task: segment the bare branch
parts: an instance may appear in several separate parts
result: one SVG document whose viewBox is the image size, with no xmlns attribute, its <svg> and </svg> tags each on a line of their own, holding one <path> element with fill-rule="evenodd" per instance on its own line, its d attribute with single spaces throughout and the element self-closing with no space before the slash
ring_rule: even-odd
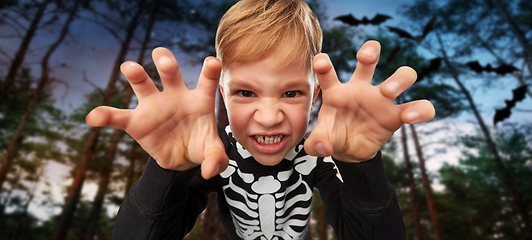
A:
<svg viewBox="0 0 532 240">
<path fill-rule="evenodd" d="M 70 89 L 70 87 L 69 83 L 65 81 L 60 79 L 54 78 L 53 81 L 55 83 L 61 84 L 61 85 L 65 86 L 66 89 L 62 97 L 61 96 L 61 101 L 65 101 L 64 100 L 66 97 Z M 85 73 L 84 74 L 85 76 Z"/>
<path fill-rule="evenodd" d="M 99 87 L 95 85 L 95 84 L 88 80 L 86 75 L 86 71 L 84 71 L 83 74 L 83 81 L 87 83 L 93 87 L 105 98 L 105 91 Z"/>
</svg>

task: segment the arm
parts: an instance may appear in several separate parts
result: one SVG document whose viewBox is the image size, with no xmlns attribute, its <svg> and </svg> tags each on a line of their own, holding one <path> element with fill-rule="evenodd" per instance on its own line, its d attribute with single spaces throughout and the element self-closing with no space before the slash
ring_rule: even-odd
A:
<svg viewBox="0 0 532 240">
<path fill-rule="evenodd" d="M 429 101 L 423 100 L 395 105 L 394 100 L 416 81 L 416 72 L 408 67 L 401 67 L 394 74 L 377 87 L 371 84 L 373 74 L 379 58 L 380 46 L 377 41 L 367 41 L 357 54 L 357 66 L 349 82 L 344 84 L 339 82 L 334 68 L 326 55 L 320 54 L 314 58 L 313 65 L 322 90 L 323 104 L 319 113 L 317 125 L 305 143 L 305 150 L 311 155 L 333 157 L 344 180 L 334 191 L 326 186 L 321 187 L 332 196 L 328 199 L 327 208 L 331 207 L 329 219 L 336 228 L 339 239 L 400 239 L 405 237 L 403 222 L 395 194 L 386 179 L 380 157 L 379 150 L 404 123 L 413 124 L 428 121 L 434 117 L 434 108 Z"/>
<path fill-rule="evenodd" d="M 428 100 L 421 100 L 395 105 L 394 100 L 416 81 L 416 71 L 408 67 L 401 67 L 385 81 L 376 87 L 371 84 L 372 78 L 380 55 L 380 44 L 375 41 L 367 41 L 357 53 L 358 64 L 352 76 L 348 83 L 343 84 L 338 80 L 337 75 L 328 57 L 324 54 L 319 54 L 314 58 L 313 65 L 322 91 L 323 103 L 319 113 L 317 125 L 305 143 L 305 149 L 310 155 L 319 156 L 332 156 L 338 160 L 348 162 L 359 162 L 372 159 L 381 148 L 404 123 L 413 124 L 429 121 L 434 117 L 435 111 L 433 106 Z"/>
<path fill-rule="evenodd" d="M 120 207 L 116 220 L 113 235 L 113 239 L 182 239 L 193 227 L 199 214 L 203 211 L 207 203 L 208 190 L 204 180 L 199 175 L 199 168 L 196 168 L 181 172 L 169 170 L 160 167 L 154 159 L 150 158 L 142 176 L 132 187 L 124 201 Z M 194 190 L 189 193 L 189 189 Z M 187 204 L 191 202 L 195 204 Z"/>
<path fill-rule="evenodd" d="M 196 217 L 205 206 L 207 190 L 203 188 L 205 181 L 197 173 L 201 164 L 201 176 L 208 179 L 224 170 L 229 163 L 223 144 L 218 135 L 214 110 L 216 89 L 222 66 L 221 62 L 215 58 L 210 57 L 206 59 L 196 89 L 188 90 L 183 81 L 178 64 L 173 54 L 168 49 L 156 48 L 152 55 L 165 90 L 160 92 L 140 65 L 131 61 L 122 64 L 121 69 L 138 98 L 139 104 L 135 109 L 119 109 L 103 106 L 96 108 L 87 115 L 86 123 L 94 127 L 107 126 L 124 130 L 138 142 L 146 152 L 152 156 L 143 176 L 134 186 L 122 205 L 116 221 L 115 231 L 117 239 L 127 239 L 130 234 L 136 235 L 133 239 L 151 239 L 169 236 L 183 237 L 192 227 Z"/>
<path fill-rule="evenodd" d="M 144 150 L 154 158 L 162 168 L 180 171 L 188 170 L 201 165 L 202 176 L 207 179 L 223 171 L 228 166 L 228 159 L 221 141 L 218 136 L 215 115 L 215 94 L 219 79 L 222 65 L 218 59 L 211 57 L 206 58 L 196 89 L 188 90 L 182 78 L 179 66 L 173 54 L 165 48 L 156 48 L 152 55 L 165 90 L 161 93 L 141 66 L 133 61 L 122 64 L 121 69 L 138 98 L 138 106 L 134 109 L 120 109 L 104 106 L 97 107 L 86 116 L 86 123 L 94 127 L 106 126 L 124 130 L 138 142 Z"/>
<path fill-rule="evenodd" d="M 346 209 L 348 214 L 353 214 L 349 219 L 356 217 L 366 224 L 363 233 L 367 235 L 356 236 L 356 239 L 406 239 L 406 235 L 402 216 L 396 196 L 392 187 L 388 182 L 385 175 L 380 152 L 371 160 L 359 163 L 348 163 L 341 161 L 335 161 L 342 176 L 344 176 L 344 181 L 341 192 L 343 202 L 347 204 Z M 350 227 L 351 222 L 347 222 L 343 228 Z M 347 235 L 346 238 L 342 237 L 340 239 L 354 239 Z M 349 231 L 342 234 L 349 234 L 355 231 Z"/>
</svg>

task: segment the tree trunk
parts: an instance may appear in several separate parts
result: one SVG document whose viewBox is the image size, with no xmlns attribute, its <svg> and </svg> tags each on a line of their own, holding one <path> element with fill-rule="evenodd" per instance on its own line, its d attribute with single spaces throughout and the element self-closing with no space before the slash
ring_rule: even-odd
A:
<svg viewBox="0 0 532 240">
<path fill-rule="evenodd" d="M 11 240 L 16 240 L 18 237 L 18 230 L 21 225 L 26 218 L 29 206 L 33 200 L 37 186 L 41 177 L 42 177 L 44 170 L 44 166 L 40 166 L 37 175 L 37 177 L 32 188 L 29 192 L 28 197 L 28 199 L 24 206 L 23 211 L 21 215 L 17 220 L 17 222 L 11 236 Z"/>
<path fill-rule="evenodd" d="M 128 171 L 126 177 L 125 192 L 124 197 L 126 197 L 133 183 L 133 178 L 135 173 L 136 163 L 136 153 L 137 143 L 133 140 L 131 143 L 131 150 L 129 158 L 129 162 Z"/>
<path fill-rule="evenodd" d="M 510 15 L 506 8 L 504 7 L 500 1 L 496 0 L 484 0 L 489 6 L 489 3 L 493 4 L 495 7 L 501 14 L 504 19 L 508 24 L 510 28 L 510 30 L 515 36 L 518 41 L 521 45 L 525 54 L 525 60 L 529 61 L 532 56 L 532 47 L 527 39 L 525 35 L 517 25 Z"/>
<path fill-rule="evenodd" d="M 206 209 L 204 213 L 203 222 L 203 227 L 200 234 L 198 235 L 199 239 L 223 240 L 229 240 L 222 225 L 219 215 L 217 203 L 217 193 L 211 193 L 208 198 L 208 204 Z"/>
<path fill-rule="evenodd" d="M 26 33 L 18 50 L 10 66 L 6 76 L 0 87 L 0 107 L 3 103 L 3 102 L 8 94 L 9 89 L 14 81 L 18 71 L 24 61 L 25 55 L 34 36 L 38 28 L 38 25 L 44 14 L 45 9 L 50 1 L 48 0 L 44 0 L 41 4 L 32 21 Z"/>
<path fill-rule="evenodd" d="M 507 188 L 519 214 L 523 223 L 526 234 L 528 234 L 532 239 L 532 229 L 527 211 L 526 211 L 521 197 L 515 189 L 512 177 L 508 174 L 504 165 L 502 159 L 486 125 L 480 115 L 469 91 L 465 87 L 460 80 L 457 72 L 451 64 L 444 47 L 440 36 L 437 32 L 436 34 L 442 53 L 444 62 L 451 71 L 453 78 L 465 96 L 485 138 L 489 149 L 493 155 L 496 164 L 499 171 L 499 174 Z"/>
<path fill-rule="evenodd" d="M 64 24 L 59 36 L 47 51 L 42 60 L 41 65 L 41 77 L 36 88 L 33 93 L 33 97 L 28 104 L 27 109 L 16 130 L 12 137 L 7 150 L 3 157 L 0 169 L 0 194 L 2 191 L 2 186 L 5 180 L 10 167 L 15 158 L 18 146 L 22 139 L 25 128 L 28 123 L 41 96 L 41 95 L 49 81 L 49 68 L 48 63 L 51 56 L 64 39 L 68 33 L 70 25 L 74 18 L 78 4 L 76 1 L 75 7 L 70 12 L 68 18 Z M 43 9 L 47 6 L 41 6 Z M 46 0 L 43 5 L 47 2 Z"/>
<path fill-rule="evenodd" d="M 467 215 L 469 228 L 470 230 L 471 239 L 474 240 L 478 239 L 478 235 L 476 231 L 476 225 L 475 225 L 473 220 L 470 214 L 468 213 Z"/>
<path fill-rule="evenodd" d="M 406 167 L 408 175 L 410 192 L 411 202 L 412 200 L 413 218 L 416 236 L 417 240 L 423 240 L 422 226 L 421 228 L 420 218 L 419 203 L 417 199 L 416 186 L 409 155 L 405 126 L 404 123 L 401 128 L 402 138 L 402 143 L 405 162 Z"/>
<path fill-rule="evenodd" d="M 94 153 L 94 149 L 98 141 L 101 128 L 97 127 L 98 128 L 92 128 L 86 141 L 84 150 L 75 172 L 74 178 L 71 185 L 67 196 L 53 236 L 53 240 L 63 240 L 65 239 L 77 204 L 80 198 L 81 192 L 85 178 L 87 169 L 87 165 L 91 159 Z M 130 21 L 126 30 L 126 35 L 122 43 L 116 59 L 106 88 L 104 94 L 104 98 L 101 105 L 109 105 L 111 99 L 116 89 L 116 83 L 120 75 L 120 64 L 125 61 L 125 57 L 129 49 L 129 46 L 133 38 L 140 16 L 144 9 L 144 4 L 146 0 L 144 0 L 139 3 L 135 14 Z"/>
<path fill-rule="evenodd" d="M 114 129 L 110 145 L 106 153 L 102 170 L 100 176 L 97 193 L 93 201 L 86 226 L 85 227 L 84 234 L 81 240 L 92 240 L 96 234 L 97 226 L 101 211 L 103 207 L 104 198 L 107 191 L 111 176 L 113 164 L 115 159 L 117 149 L 119 143 L 122 138 L 124 131 L 120 129 Z M 147 48 L 155 21 L 155 17 L 158 10 L 158 5 L 156 5 L 150 17 L 150 21 L 146 30 L 145 36 L 139 53 L 138 63 L 143 65 L 143 60 L 145 56 L 145 52 Z M 129 86 L 121 107 L 123 109 L 127 109 L 131 102 L 134 93 L 131 87 Z"/>
<path fill-rule="evenodd" d="M 107 191 L 112 171 L 112 168 L 118 146 L 119 141 L 122 136 L 122 130 L 116 129 L 113 133 L 111 143 L 105 156 L 104 163 L 102 169 L 100 173 L 100 178 L 98 184 L 98 189 L 93 201 L 87 222 L 84 231 L 84 235 L 79 239 L 86 240 L 93 240 L 96 233 L 97 225 L 103 205 L 105 195 Z"/>
<path fill-rule="evenodd" d="M 431 221 L 434 229 L 436 240 L 443 240 L 443 236 L 442 233 L 439 219 L 437 211 L 435 207 L 435 203 L 433 198 L 431 186 L 427 175 L 425 166 L 425 162 L 417 133 L 416 129 L 415 129 L 414 125 L 410 125 L 413 139 L 415 144 L 418 160 L 422 178 L 422 182 L 429 211 L 431 217 Z"/>
<path fill-rule="evenodd" d="M 327 231 L 327 223 L 325 220 L 326 206 L 323 201 L 324 200 L 321 200 L 321 204 L 319 216 L 318 225 L 318 232 L 319 240 L 327 240 L 328 236 Z"/>
</svg>

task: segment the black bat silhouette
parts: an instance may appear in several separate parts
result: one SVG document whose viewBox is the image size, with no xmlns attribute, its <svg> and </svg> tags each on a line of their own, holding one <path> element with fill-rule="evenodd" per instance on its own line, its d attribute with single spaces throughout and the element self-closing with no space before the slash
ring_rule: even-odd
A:
<svg viewBox="0 0 532 240">
<path fill-rule="evenodd" d="M 391 32 L 395 33 L 401 38 L 405 38 L 413 40 L 419 43 L 421 43 L 428 34 L 432 31 L 434 27 L 434 23 L 435 23 L 437 18 L 435 14 L 428 22 L 425 26 L 422 35 L 413 36 L 413 35 L 406 31 L 402 29 L 388 26 L 387 27 Z"/>
<path fill-rule="evenodd" d="M 479 62 L 477 61 L 471 61 L 464 64 L 467 66 L 472 70 L 479 74 L 483 72 L 494 72 L 498 75 L 506 75 L 504 74 L 512 73 L 519 70 L 519 69 L 511 65 L 506 64 L 502 64 L 498 67 L 495 68 L 491 66 L 492 65 L 488 63 L 485 67 L 481 66 Z"/>
<path fill-rule="evenodd" d="M 377 14 L 371 19 L 369 19 L 365 16 L 361 19 L 360 20 L 356 18 L 351 14 L 346 14 L 348 15 L 342 15 L 335 18 L 333 20 L 341 21 L 342 23 L 347 24 L 351 26 L 366 25 L 370 24 L 373 25 L 378 25 L 392 18 L 390 16 L 382 14 Z"/>
<path fill-rule="evenodd" d="M 431 73 L 436 71 L 441 67 L 441 63 L 443 59 L 444 58 L 434 58 L 430 60 L 430 63 L 428 67 L 423 67 L 418 73 L 416 82 L 418 82 L 422 81 L 425 77 Z"/>
<path fill-rule="evenodd" d="M 514 107 L 516 103 L 523 100 L 526 96 L 526 92 L 528 85 L 529 84 L 526 84 L 512 90 L 513 94 L 513 98 L 510 100 L 505 100 L 506 107 L 505 107 L 501 109 L 496 109 L 496 111 L 494 117 L 494 124 L 495 126 L 498 122 L 502 122 L 505 119 L 510 117 L 511 113 L 511 109 Z"/>
<path fill-rule="evenodd" d="M 381 64 L 376 67 L 378 70 L 382 70 L 386 69 L 391 62 L 394 61 L 395 58 L 397 54 L 401 48 L 400 44 L 399 46 L 398 44 L 387 57 L 385 62 Z"/>
</svg>

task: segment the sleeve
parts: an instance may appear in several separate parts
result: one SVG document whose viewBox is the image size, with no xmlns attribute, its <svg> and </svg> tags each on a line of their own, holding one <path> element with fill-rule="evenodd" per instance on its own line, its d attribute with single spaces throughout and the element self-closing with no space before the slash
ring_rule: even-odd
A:
<svg viewBox="0 0 532 240">
<path fill-rule="evenodd" d="M 194 227 L 197 217 L 206 207 L 210 190 L 209 182 L 200 177 L 199 171 L 199 167 L 191 170 L 181 172 L 169 170 L 161 168 L 153 158 L 150 158 L 142 176 L 132 187 L 119 209 L 116 219 L 113 234 L 113 239 L 182 239 Z"/>
<path fill-rule="evenodd" d="M 359 163 L 348 163 L 334 160 L 334 164 L 323 162 L 316 185 L 320 192 L 320 194 L 327 207 L 326 216 L 326 220 L 334 229 L 337 235 L 338 239 L 395 239 L 406 239 L 406 235 L 403 220 L 396 196 L 392 187 L 388 182 L 385 175 L 380 152 L 373 159 Z M 335 164 L 340 176 L 337 177 L 337 173 L 334 169 Z"/>
</svg>

